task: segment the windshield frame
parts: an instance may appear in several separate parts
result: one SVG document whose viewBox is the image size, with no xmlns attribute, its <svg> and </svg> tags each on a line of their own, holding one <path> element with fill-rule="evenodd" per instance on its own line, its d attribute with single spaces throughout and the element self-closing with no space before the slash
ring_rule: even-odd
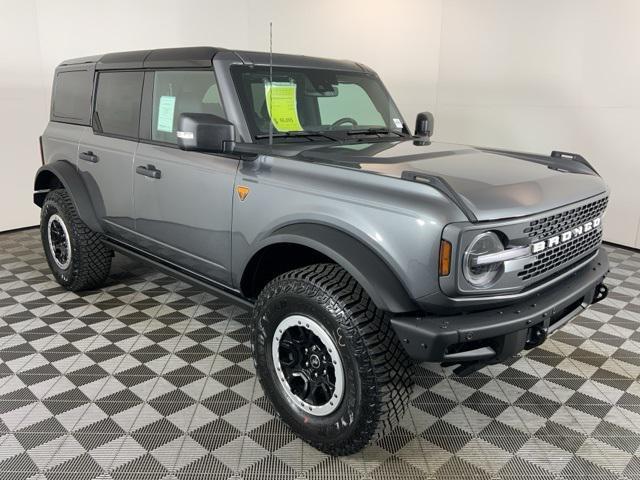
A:
<svg viewBox="0 0 640 480">
<path fill-rule="evenodd" d="M 273 66 L 274 75 L 280 75 L 284 72 L 299 71 L 303 73 L 315 70 L 333 73 L 337 75 L 351 75 L 361 77 L 374 82 L 386 99 L 390 107 L 389 123 L 392 117 L 397 118 L 402 122 L 402 128 L 398 128 L 387 123 L 387 119 L 382 114 L 382 118 L 386 125 L 375 126 L 373 130 L 388 129 L 388 133 L 378 131 L 370 133 L 364 132 L 353 134 L 348 132 L 352 130 L 363 130 L 362 126 L 352 124 L 351 128 L 290 131 L 291 135 L 287 135 L 273 127 L 273 143 L 328 142 L 354 143 L 362 141 L 398 140 L 411 134 L 403 117 L 394 100 L 377 74 L 364 71 L 335 69 L 328 69 L 304 66 Z M 268 72 L 269 65 L 232 65 L 230 69 L 231 77 L 244 119 L 250 134 L 250 142 L 259 144 L 269 142 L 268 133 L 262 130 L 257 126 L 252 100 L 249 91 L 248 84 L 242 81 L 242 73 L 254 71 Z"/>
</svg>

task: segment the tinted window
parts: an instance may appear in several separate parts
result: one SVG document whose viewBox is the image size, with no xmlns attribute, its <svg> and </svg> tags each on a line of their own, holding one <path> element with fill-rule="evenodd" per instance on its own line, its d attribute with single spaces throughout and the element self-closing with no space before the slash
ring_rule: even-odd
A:
<svg viewBox="0 0 640 480">
<path fill-rule="evenodd" d="M 92 72 L 84 70 L 76 71 L 59 72 L 56 76 L 53 97 L 52 114 L 54 119 L 76 123 L 89 124 L 89 120 L 91 101 L 91 94 L 93 83 Z"/>
<path fill-rule="evenodd" d="M 153 93 L 152 134 L 152 140 L 171 143 L 176 143 L 176 132 L 179 115 L 183 113 L 206 113 L 223 116 L 223 111 L 215 78 L 213 71 L 159 71 L 155 73 Z"/>
<path fill-rule="evenodd" d="M 384 119 L 365 90 L 359 84 L 344 82 L 338 85 L 336 95 L 331 97 L 319 97 L 318 102 L 321 124 L 326 125 L 330 125 L 339 120 L 345 118 L 352 118 L 360 125 L 372 125 L 376 126 L 385 125 Z"/>
<path fill-rule="evenodd" d="M 268 68 L 255 66 L 232 66 L 232 73 L 249 126 L 256 138 L 261 139 L 268 133 L 271 123 L 275 133 L 297 132 L 314 133 L 328 133 L 333 137 L 342 139 L 355 138 L 356 132 L 370 129 L 385 130 L 388 136 L 396 137 L 404 135 L 402 118 L 390 97 L 377 77 L 363 72 L 336 71 L 290 67 L 274 67 L 271 73 Z M 300 140 L 294 136 L 280 135 L 278 141 Z"/>
<path fill-rule="evenodd" d="M 94 130 L 108 134 L 137 138 L 138 131 L 143 74 L 142 72 L 104 72 L 99 74 L 95 106 L 96 118 Z"/>
</svg>

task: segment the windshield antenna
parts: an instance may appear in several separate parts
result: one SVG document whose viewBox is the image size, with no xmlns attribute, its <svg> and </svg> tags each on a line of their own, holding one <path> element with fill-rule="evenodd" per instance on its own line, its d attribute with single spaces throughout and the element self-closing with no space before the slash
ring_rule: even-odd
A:
<svg viewBox="0 0 640 480">
<path fill-rule="evenodd" d="M 272 21 L 269 24 L 269 48 L 270 46 L 269 55 L 269 86 L 270 84 L 269 93 L 270 116 L 269 127 L 269 145 L 272 146 L 273 142 L 273 121 L 271 117 L 271 113 L 273 110 L 272 98 L 273 86 L 273 72 L 272 35 Z"/>
</svg>

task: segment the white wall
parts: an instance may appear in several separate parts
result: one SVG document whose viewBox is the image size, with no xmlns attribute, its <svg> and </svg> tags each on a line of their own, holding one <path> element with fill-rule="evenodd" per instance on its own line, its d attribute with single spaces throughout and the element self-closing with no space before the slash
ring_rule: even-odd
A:
<svg viewBox="0 0 640 480">
<path fill-rule="evenodd" d="M 550 152 L 554 149 L 582 153 L 605 178 L 612 190 L 605 223 L 605 238 L 616 243 L 640 247 L 640 144 L 637 140 L 640 129 L 640 3 L 636 0 L 539 0 L 534 2 L 507 0 L 444 0 L 443 8 L 436 123 L 438 139 L 540 152 Z"/>
<path fill-rule="evenodd" d="M 155 1 L 36 0 L 19 2 L 0 0 L 0 109 L 15 113 L 0 116 L 0 141 L 10 144 L 9 154 L 0 156 L 2 172 L 11 172 L 10 186 L 2 191 L 3 205 L 14 205 L 14 209 L 0 209 L 0 230 L 36 224 L 38 210 L 30 205 L 32 175 L 38 165 L 37 137 L 45 126 L 54 65 L 67 58 L 111 51 L 193 45 L 212 45 L 243 49 L 268 50 L 268 21 L 274 22 L 274 51 L 360 60 L 378 71 L 410 124 L 418 111 L 433 110 L 436 114 L 436 139 L 541 152 L 557 149 L 581 152 L 597 167 L 613 189 L 606 225 L 606 239 L 640 248 L 640 189 L 634 185 L 640 181 L 640 146 L 633 138 L 640 124 L 640 28 L 640 2 L 633 0 L 545 0 L 534 2 L 519 0 L 406 0 L 391 2 L 365 0 L 306 2 L 290 0 L 239 0 L 228 2 L 207 0 Z"/>
<path fill-rule="evenodd" d="M 9 2 L 0 1 L 0 231 L 38 224 L 39 220 L 39 209 L 32 204 L 33 188 L 33 176 L 40 164 L 38 138 L 47 122 L 45 79 L 43 74 L 36 16 L 36 2 L 24 0 L 7 8 Z"/>
</svg>

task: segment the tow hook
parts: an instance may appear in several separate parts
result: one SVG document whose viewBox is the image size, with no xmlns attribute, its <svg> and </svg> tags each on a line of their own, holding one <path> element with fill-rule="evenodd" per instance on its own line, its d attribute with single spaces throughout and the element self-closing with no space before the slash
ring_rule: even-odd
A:
<svg viewBox="0 0 640 480">
<path fill-rule="evenodd" d="M 546 340 L 548 333 L 548 328 L 541 326 L 537 326 L 530 329 L 524 348 L 527 350 L 532 349 L 542 344 Z"/>
<path fill-rule="evenodd" d="M 608 288 L 604 283 L 600 283 L 600 284 L 596 286 L 594 296 L 592 301 L 592 305 L 593 304 L 597 303 L 605 299 L 608 295 Z"/>
</svg>

